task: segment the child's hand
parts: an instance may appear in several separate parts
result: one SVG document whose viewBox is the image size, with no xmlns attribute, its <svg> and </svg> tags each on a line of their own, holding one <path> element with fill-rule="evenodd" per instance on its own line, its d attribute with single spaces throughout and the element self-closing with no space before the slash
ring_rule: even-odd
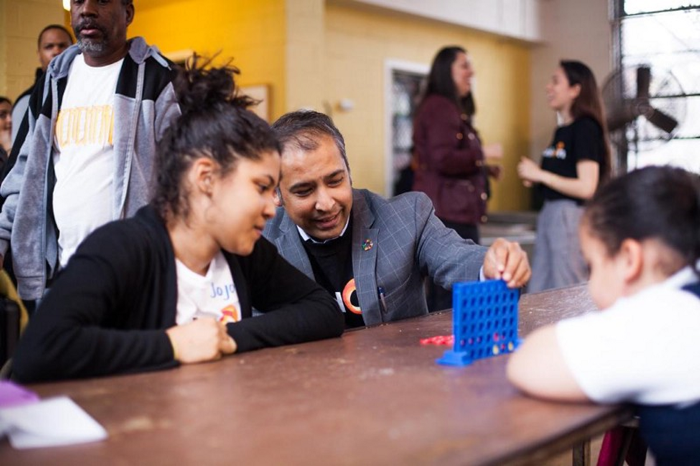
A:
<svg viewBox="0 0 700 466">
<path fill-rule="evenodd" d="M 170 339 L 174 349 L 176 360 L 182 363 L 196 363 L 220 359 L 223 355 L 235 353 L 237 347 L 235 341 L 227 334 L 226 325 L 211 318 L 202 318 L 189 323 L 172 327 L 165 331 Z"/>
</svg>

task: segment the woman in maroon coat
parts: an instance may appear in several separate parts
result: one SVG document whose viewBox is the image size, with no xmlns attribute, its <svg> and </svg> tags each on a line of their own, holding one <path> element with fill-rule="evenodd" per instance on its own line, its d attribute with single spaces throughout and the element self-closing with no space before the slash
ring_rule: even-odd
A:
<svg viewBox="0 0 700 466">
<path fill-rule="evenodd" d="M 413 129 L 414 155 L 414 190 L 425 192 L 433 202 L 437 216 L 446 226 L 454 229 L 463 238 L 479 242 L 478 224 L 486 222 L 486 203 L 488 196 L 488 174 L 498 177 L 501 167 L 485 165 L 485 156 L 497 158 L 503 157 L 500 143 L 482 147 L 480 139 L 472 124 L 475 107 L 471 91 L 471 79 L 474 74 L 469 58 L 464 48 L 453 46 L 441 49 L 433 61 L 424 98 L 417 111 Z M 433 285 L 428 298 L 430 311 L 451 307 L 451 293 Z"/>
<path fill-rule="evenodd" d="M 413 190 L 425 192 L 432 200 L 438 217 L 449 227 L 453 228 L 464 238 L 479 242 L 478 224 L 486 221 L 487 181 L 486 177 L 485 152 L 490 156 L 499 157 L 501 153 L 500 144 L 482 147 L 478 134 L 471 124 L 475 109 L 471 91 L 471 79 L 474 73 L 469 59 L 464 48 L 453 46 L 439 50 L 432 64 L 425 96 L 417 112 L 414 123 L 413 136 L 415 151 L 414 167 L 415 171 Z"/>
</svg>

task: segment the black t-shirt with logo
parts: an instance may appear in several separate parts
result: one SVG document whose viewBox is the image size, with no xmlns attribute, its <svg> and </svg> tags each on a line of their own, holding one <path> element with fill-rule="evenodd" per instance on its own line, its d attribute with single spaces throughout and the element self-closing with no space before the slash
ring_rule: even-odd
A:
<svg viewBox="0 0 700 466">
<path fill-rule="evenodd" d="M 605 151 L 605 144 L 601 127 L 595 120 L 589 117 L 580 117 L 569 125 L 560 127 L 556 130 L 552 143 L 542 154 L 542 169 L 564 177 L 577 178 L 577 163 L 582 160 L 591 160 L 600 164 L 604 157 Z M 568 196 L 541 184 L 540 187 L 543 199 L 548 200 L 570 199 L 582 204 L 581 199 Z"/>
<path fill-rule="evenodd" d="M 316 282 L 328 291 L 335 297 L 345 316 L 346 328 L 360 327 L 365 325 L 357 297 L 352 265 L 352 225 L 348 225 L 344 235 L 338 238 L 322 243 L 315 243 L 310 240 L 302 242 L 310 261 Z"/>
</svg>

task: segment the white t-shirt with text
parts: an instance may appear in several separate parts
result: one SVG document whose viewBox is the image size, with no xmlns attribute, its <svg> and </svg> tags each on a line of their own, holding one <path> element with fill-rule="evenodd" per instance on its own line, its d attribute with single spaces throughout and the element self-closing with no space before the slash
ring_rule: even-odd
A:
<svg viewBox="0 0 700 466">
<path fill-rule="evenodd" d="M 81 242 L 95 229 L 113 220 L 113 180 L 115 176 L 114 143 L 114 99 L 118 76 L 124 59 L 105 67 L 90 67 L 85 63 L 83 55 L 79 53 L 72 63 L 64 95 L 57 119 L 54 136 L 54 163 L 56 182 L 53 193 L 53 212 L 58 229 L 59 263 L 64 267 Z"/>
<path fill-rule="evenodd" d="M 212 317 L 223 323 L 236 322 L 241 320 L 239 299 L 229 266 L 222 252 L 220 250 L 210 264 L 205 276 L 199 275 L 188 268 L 176 258 L 177 287 L 178 293 L 176 323 L 180 325 L 204 317 Z"/>
</svg>

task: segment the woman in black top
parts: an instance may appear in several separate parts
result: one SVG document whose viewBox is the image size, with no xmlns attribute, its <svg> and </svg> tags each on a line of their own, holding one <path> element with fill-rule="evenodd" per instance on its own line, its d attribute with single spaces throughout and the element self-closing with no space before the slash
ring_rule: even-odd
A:
<svg viewBox="0 0 700 466">
<path fill-rule="evenodd" d="M 236 95 L 233 78 L 236 69 L 228 67 L 207 69 L 194 58 L 189 69 L 180 73 L 176 81 L 176 91 L 182 114 L 158 144 L 155 194 L 151 203 L 130 219 L 110 223 L 92 233 L 78 249 L 41 304 L 21 340 L 14 359 L 14 377 L 25 382 L 164 369 L 183 363 L 211 361 L 232 353 L 337 336 L 343 332 L 344 319 L 331 295 L 280 257 L 275 247 L 260 237 L 266 220 L 274 216 L 273 193 L 280 174 L 279 145 L 266 122 L 245 109 L 254 101 Z M 250 319 L 253 306 L 264 314 Z"/>
<path fill-rule="evenodd" d="M 584 201 L 592 197 L 600 183 L 610 176 L 610 152 L 600 93 L 591 70 L 579 61 L 561 61 L 547 86 L 547 97 L 550 107 L 557 112 L 561 124 L 555 132 L 552 144 L 543 152 L 541 168 L 528 158 L 523 158 L 518 166 L 518 172 L 526 187 L 538 182 L 544 199 L 544 205 L 538 219 L 532 278 L 527 289 L 533 292 L 580 283 L 587 279 L 587 269 L 581 254 L 577 231 Z"/>
</svg>

